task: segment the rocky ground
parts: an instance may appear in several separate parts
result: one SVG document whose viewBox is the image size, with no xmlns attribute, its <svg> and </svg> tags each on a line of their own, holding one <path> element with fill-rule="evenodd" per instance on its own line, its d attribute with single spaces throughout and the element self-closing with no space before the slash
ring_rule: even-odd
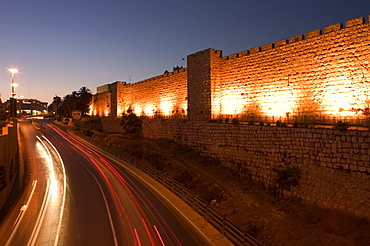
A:
<svg viewBox="0 0 370 246">
<path fill-rule="evenodd" d="M 187 146 L 181 145 L 167 139 L 159 139 L 155 140 L 126 138 L 119 134 L 109 135 L 97 134 L 92 137 L 97 138 L 106 145 L 113 146 L 121 151 L 127 152 L 141 159 L 149 161 L 155 166 L 186 186 L 208 201 L 219 210 L 221 214 L 226 214 L 229 219 L 242 226 L 253 236 L 266 245 L 323 245 L 327 246 L 350 245 L 370 245 L 370 221 L 354 217 L 338 212 L 327 210 L 301 203 L 300 201 L 288 200 L 275 197 L 251 182 L 248 178 L 242 177 L 228 168 L 222 166 L 218 160 L 203 156 Z"/>
</svg>

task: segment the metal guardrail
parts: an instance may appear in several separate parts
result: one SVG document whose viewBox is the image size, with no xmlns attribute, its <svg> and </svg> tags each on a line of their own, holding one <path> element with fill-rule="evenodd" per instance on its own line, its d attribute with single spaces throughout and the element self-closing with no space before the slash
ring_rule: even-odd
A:
<svg viewBox="0 0 370 246">
<path fill-rule="evenodd" d="M 125 153 L 115 151 L 114 149 L 103 145 L 99 142 L 88 137 L 78 134 L 82 138 L 91 143 L 111 154 L 129 163 L 144 172 L 170 190 L 187 204 L 213 226 L 225 236 L 234 244 L 240 246 L 262 246 L 263 244 L 247 233 L 245 229 L 229 220 L 225 215 L 222 215 L 218 212 L 205 200 L 197 196 L 190 190 L 185 187 L 180 183 L 174 180 L 144 161 Z"/>
</svg>

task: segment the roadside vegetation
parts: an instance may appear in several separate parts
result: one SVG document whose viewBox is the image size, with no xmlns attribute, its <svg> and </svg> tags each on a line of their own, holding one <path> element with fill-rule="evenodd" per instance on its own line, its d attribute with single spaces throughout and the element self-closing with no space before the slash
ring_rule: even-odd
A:
<svg viewBox="0 0 370 246">
<path fill-rule="evenodd" d="M 141 119 L 129 111 L 124 116 L 121 123 L 124 133 L 107 134 L 102 131 L 101 119 L 93 118 L 87 122 L 82 122 L 76 129 L 78 133 L 87 136 L 93 140 L 118 151 L 127 153 L 144 161 L 171 177 L 207 201 L 232 221 L 244 227 L 246 231 L 266 245 L 324 245 L 328 246 L 345 245 L 370 245 L 370 237 L 366 234 L 370 229 L 370 224 L 368 220 L 356 218 L 342 213 L 323 209 L 302 203 L 298 200 L 281 198 L 281 196 L 274 196 L 268 191 L 263 190 L 258 184 L 254 184 L 248 176 L 242 175 L 236 170 L 226 167 L 216 158 L 204 155 L 190 147 L 169 139 L 143 139 L 141 132 Z M 288 190 L 299 185 L 301 174 L 300 168 L 294 166 L 275 170 L 275 183 L 281 190 Z M 234 166 L 243 165 L 234 162 Z M 231 122 L 237 125 L 238 121 Z"/>
</svg>

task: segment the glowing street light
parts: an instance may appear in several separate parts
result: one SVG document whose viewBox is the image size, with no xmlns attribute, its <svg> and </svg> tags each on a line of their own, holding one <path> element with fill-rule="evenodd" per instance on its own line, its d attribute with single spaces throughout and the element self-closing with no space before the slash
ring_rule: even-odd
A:
<svg viewBox="0 0 370 246">
<path fill-rule="evenodd" d="M 15 98 L 16 94 L 15 93 L 15 87 L 19 86 L 15 83 L 14 78 L 14 74 L 18 73 L 19 70 L 16 68 L 8 68 L 8 71 L 11 72 L 12 76 L 12 81 L 11 85 L 12 89 L 11 88 L 12 98 Z"/>
<path fill-rule="evenodd" d="M 14 68 L 8 68 L 8 71 L 11 72 L 12 76 L 11 89 L 10 108 L 10 116 L 14 121 L 14 119 L 17 115 L 16 110 L 17 104 L 15 96 L 16 96 L 15 91 L 15 87 L 19 86 L 15 83 L 14 78 L 14 74 L 18 73 L 18 69 L 13 67 Z"/>
</svg>

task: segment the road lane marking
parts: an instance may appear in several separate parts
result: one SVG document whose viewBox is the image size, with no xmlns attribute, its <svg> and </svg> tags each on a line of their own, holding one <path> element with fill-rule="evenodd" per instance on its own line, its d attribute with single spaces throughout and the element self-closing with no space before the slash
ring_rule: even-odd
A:
<svg viewBox="0 0 370 246">
<path fill-rule="evenodd" d="M 84 166 L 90 173 L 93 177 L 98 185 L 104 200 L 108 215 L 111 227 L 112 232 L 115 245 L 116 246 L 118 246 L 118 243 L 115 229 L 113 223 L 112 217 L 110 212 L 110 208 L 107 200 L 103 190 L 99 182 L 93 173 L 88 168 Z"/>
<path fill-rule="evenodd" d="M 50 179 L 48 179 L 47 186 L 46 185 L 45 195 L 43 201 L 38 218 L 37 219 L 35 226 L 33 230 L 30 238 L 27 244 L 28 246 L 30 245 L 34 245 L 36 241 L 38 235 L 41 228 L 41 225 L 43 221 L 45 216 L 46 210 L 50 197 Z"/>
<path fill-rule="evenodd" d="M 31 193 L 30 194 L 27 200 L 26 204 L 21 207 L 20 212 L 16 220 L 13 225 L 12 232 L 8 240 L 7 241 L 6 246 L 10 245 L 10 243 L 16 232 L 21 221 L 23 217 L 25 212 L 27 209 L 35 191 L 37 183 L 37 180 L 33 180 Z"/>
</svg>

